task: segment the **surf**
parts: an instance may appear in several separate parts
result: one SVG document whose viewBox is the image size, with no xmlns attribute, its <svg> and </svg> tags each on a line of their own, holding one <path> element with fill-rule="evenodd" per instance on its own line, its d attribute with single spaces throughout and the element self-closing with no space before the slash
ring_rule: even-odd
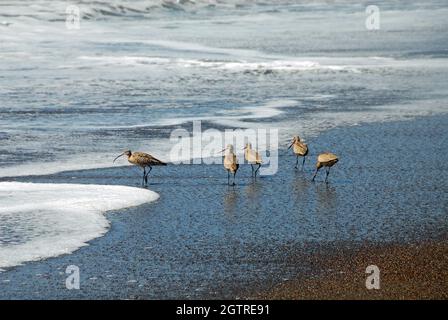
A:
<svg viewBox="0 0 448 320">
<path fill-rule="evenodd" d="M 136 206 L 154 201 L 160 198 L 158 194 L 149 190 L 124 186 L 100 185 L 65 184 L 24 183 L 18 182 L 0 182 L 0 269 L 12 267 L 31 261 L 36 261 L 65 254 L 71 253 L 84 246 L 88 245 L 88 242 L 105 234 L 109 228 L 109 224 L 104 212 Z"/>
</svg>

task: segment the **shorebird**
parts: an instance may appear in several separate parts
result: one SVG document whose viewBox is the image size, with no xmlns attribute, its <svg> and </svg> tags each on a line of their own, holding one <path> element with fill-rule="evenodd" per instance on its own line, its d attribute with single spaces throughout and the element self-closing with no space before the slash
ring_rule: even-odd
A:
<svg viewBox="0 0 448 320">
<path fill-rule="evenodd" d="M 260 168 L 262 163 L 262 159 L 260 155 L 257 151 L 253 150 L 252 147 L 251 143 L 247 143 L 243 150 L 245 150 L 245 160 L 249 163 L 250 163 L 252 171 L 252 175 L 250 176 L 254 176 L 256 178 L 257 173 Z M 254 172 L 254 164 L 258 165 L 258 167 Z"/>
<path fill-rule="evenodd" d="M 142 186 L 147 185 L 147 180 L 148 176 L 152 169 L 152 166 L 160 166 L 160 165 L 164 166 L 167 164 L 163 162 L 146 153 L 142 152 L 131 152 L 130 150 L 126 150 L 128 151 L 125 151 L 114 159 L 113 162 L 114 162 L 120 157 L 124 155 L 128 156 L 128 161 L 132 164 L 139 166 L 143 169 L 143 175 Z M 150 171 L 146 172 L 146 171 L 146 167 L 148 167 Z"/>
<path fill-rule="evenodd" d="M 300 137 L 298 136 L 294 136 L 291 144 L 288 148 L 288 151 L 293 145 L 293 152 L 296 156 L 296 163 L 295 168 L 297 169 L 298 166 L 299 156 L 303 157 L 302 165 L 302 169 L 304 168 L 305 160 L 308 153 L 308 147 L 306 143 L 301 142 Z"/>
<path fill-rule="evenodd" d="M 326 182 L 328 181 L 328 177 L 330 170 L 331 167 L 339 161 L 338 157 L 335 154 L 328 152 L 319 155 L 317 159 L 316 170 L 312 179 L 313 182 L 318 172 L 321 167 L 327 167 L 325 181 Z"/>
<path fill-rule="evenodd" d="M 230 173 L 234 174 L 233 175 L 233 181 L 232 185 L 235 185 L 235 176 L 239 166 L 236 155 L 234 153 L 233 145 L 229 144 L 228 144 L 225 149 L 222 150 L 221 153 L 225 151 L 226 151 L 226 153 L 224 157 L 224 168 L 227 170 L 228 174 L 228 185 L 230 185 Z"/>
</svg>

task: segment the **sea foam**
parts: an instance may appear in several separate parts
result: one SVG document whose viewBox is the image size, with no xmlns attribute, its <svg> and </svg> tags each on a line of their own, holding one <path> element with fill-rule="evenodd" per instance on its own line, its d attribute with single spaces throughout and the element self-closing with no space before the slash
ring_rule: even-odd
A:
<svg viewBox="0 0 448 320">
<path fill-rule="evenodd" d="M 159 195 L 155 192 L 144 189 L 122 186 L 67 184 L 51 184 L 8 182 L 0 182 L 0 269 L 20 265 L 28 261 L 34 261 L 70 253 L 86 245 L 88 241 L 104 235 L 109 226 L 109 222 L 104 215 L 105 211 L 116 210 L 157 200 Z"/>
</svg>

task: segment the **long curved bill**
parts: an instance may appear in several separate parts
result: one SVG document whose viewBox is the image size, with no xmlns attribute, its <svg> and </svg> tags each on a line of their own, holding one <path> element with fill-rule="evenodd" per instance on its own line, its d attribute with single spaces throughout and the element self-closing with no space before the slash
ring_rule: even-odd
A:
<svg viewBox="0 0 448 320">
<path fill-rule="evenodd" d="M 294 143 L 293 141 L 288 148 L 288 150 L 291 148 Z"/>
<path fill-rule="evenodd" d="M 220 154 L 227 150 L 227 148 L 226 148 L 222 150 L 217 153 L 218 154 Z"/>
<path fill-rule="evenodd" d="M 120 157 L 124 155 L 124 153 L 121 154 L 114 159 L 113 162 L 113 163 Z"/>
</svg>

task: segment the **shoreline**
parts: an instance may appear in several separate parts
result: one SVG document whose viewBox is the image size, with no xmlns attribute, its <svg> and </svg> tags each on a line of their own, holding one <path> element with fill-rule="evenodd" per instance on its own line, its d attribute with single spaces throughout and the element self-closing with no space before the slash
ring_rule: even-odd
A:
<svg viewBox="0 0 448 320">
<path fill-rule="evenodd" d="M 379 298 L 362 293 L 346 278 L 333 279 L 326 269 L 340 270 L 351 279 L 365 279 L 366 274 L 353 271 L 365 263 L 365 256 L 359 253 L 360 244 L 364 243 L 371 255 L 378 255 L 387 269 L 396 262 L 409 262 L 409 257 L 419 257 L 422 251 L 415 251 L 414 246 L 445 238 L 448 229 L 446 218 L 447 165 L 437 156 L 447 146 L 446 127 L 448 116 L 436 116 L 403 121 L 345 127 L 330 130 L 309 141 L 313 151 L 331 149 L 341 156 L 341 161 L 331 173 L 329 186 L 322 183 L 323 176 L 319 176 L 316 183 L 309 183 L 315 161 L 307 161 L 305 172 L 293 171 L 294 158 L 289 154 L 280 154 L 280 169 L 275 176 L 262 177 L 254 183 L 250 179 L 250 169 L 242 165 L 235 188 L 226 187 L 226 174 L 221 166 L 172 166 L 152 171 L 149 188 L 161 196 L 158 201 L 133 208 L 105 213 L 111 225 L 107 233 L 71 254 L 25 264 L 0 273 L 3 290 L 0 294 L 1 299 L 207 299 L 241 299 L 256 297 L 264 299 L 309 298 Z M 141 181 L 131 167 L 111 168 L 61 173 L 47 176 L 17 177 L 13 181 L 120 185 L 135 186 Z M 419 296 L 404 286 L 404 297 L 446 297 L 446 287 L 436 283 L 436 273 L 431 272 L 424 280 L 428 289 Z M 64 289 L 65 267 L 72 264 L 78 265 L 82 271 L 82 290 L 72 291 Z M 440 245 L 429 244 L 426 258 L 435 260 L 435 270 L 446 265 L 446 260 L 436 261 L 436 253 L 445 254 L 447 246 L 444 239 Z M 413 163 L 412 175 L 397 161 L 404 152 Z M 419 264 L 413 274 L 418 275 L 425 271 L 425 265 Z M 386 291 L 381 297 L 395 297 L 400 293 Z M 335 243 L 340 245 L 337 255 L 330 254 Z M 340 265 L 348 257 L 356 257 L 349 265 Z M 388 281 L 386 269 L 383 285 Z M 446 272 L 440 275 L 446 279 Z"/>
<path fill-rule="evenodd" d="M 312 132 L 307 141 L 312 141 L 329 132 L 336 130 L 340 130 L 364 126 L 372 126 L 392 123 L 411 122 L 420 119 L 438 117 L 448 117 L 448 112 L 444 112 L 439 110 L 431 110 L 424 114 L 416 114 L 415 111 L 408 111 L 409 113 L 399 117 L 393 117 L 387 116 L 379 120 L 374 118 L 367 120 L 360 118 L 356 121 L 343 123 L 320 130 Z M 88 165 L 78 168 L 71 168 L 73 164 L 66 164 L 64 160 L 59 160 L 57 163 L 68 168 L 62 169 L 49 170 L 42 174 L 20 174 L 0 176 L 0 182 L 7 181 L 17 181 L 14 179 L 30 179 L 84 171 L 105 170 L 129 166 L 128 163 L 115 164 L 114 166 L 103 165 L 96 167 Z M 228 126 L 208 120 L 202 120 L 201 130 L 215 129 L 223 131 L 227 129 L 234 130 L 253 130 L 252 126 L 242 127 L 232 126 Z M 191 122 L 183 122 L 179 125 L 167 126 L 153 126 L 159 130 L 176 129 L 180 128 L 186 130 L 190 133 L 193 129 L 194 118 Z M 16 173 L 21 169 L 28 172 L 32 165 L 26 163 L 13 167 Z M 164 136 L 157 137 L 164 140 L 155 140 L 156 145 L 163 144 L 169 139 L 168 135 Z M 174 164 L 161 155 L 160 149 L 154 154 L 158 158 L 170 164 Z M 93 154 L 86 154 L 85 157 L 91 157 L 93 162 L 98 161 L 97 156 L 94 152 Z M 42 166 L 46 165 L 51 166 L 53 162 L 41 162 Z M 277 151 L 278 152 L 284 151 L 280 142 Z M 197 158 L 191 157 L 189 160 L 191 165 Z M 180 158 L 174 161 L 182 162 L 187 159 Z M 209 157 L 205 157 L 201 161 L 212 159 Z M 0 171 L 8 168 L 4 168 L 0 167 Z M 375 114 L 375 110 L 371 110 Z M 330 122 L 330 119 L 325 120 Z M 245 124 L 250 124 L 250 121 Z M 194 151 L 190 153 L 194 154 Z"/>
</svg>

